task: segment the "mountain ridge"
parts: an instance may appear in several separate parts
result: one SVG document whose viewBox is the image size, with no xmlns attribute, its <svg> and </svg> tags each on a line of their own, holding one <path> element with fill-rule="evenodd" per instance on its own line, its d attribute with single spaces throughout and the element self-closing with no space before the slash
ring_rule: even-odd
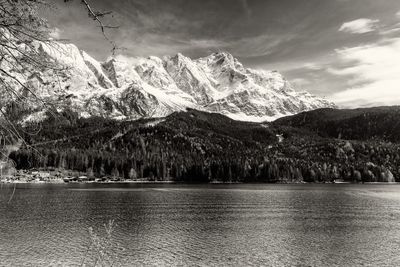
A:
<svg viewBox="0 0 400 267">
<path fill-rule="evenodd" d="M 388 142 L 400 142 L 400 123 L 397 121 L 400 116 L 400 106 L 383 106 L 379 107 L 350 109 L 320 109 L 301 113 L 291 116 L 283 117 L 271 123 L 275 126 L 283 126 L 312 131 L 323 137 L 332 138 L 354 140 L 372 140 L 370 139 L 384 140 Z"/>
<path fill-rule="evenodd" d="M 152 56 L 145 58 L 128 58 L 120 55 L 109 59 L 104 62 L 99 62 L 73 44 L 56 43 L 52 45 L 41 43 L 38 48 L 43 57 L 49 57 L 65 69 L 59 74 L 52 70 L 31 70 L 29 77 L 24 77 L 24 73 L 19 73 L 23 83 L 30 85 L 38 96 L 58 110 L 69 108 L 79 113 L 81 117 L 99 116 L 117 119 L 134 119 L 150 117 L 165 117 L 173 112 L 189 108 L 220 113 L 237 120 L 258 121 L 271 120 L 276 118 L 322 107 L 336 107 L 333 103 L 305 92 L 297 92 L 289 82 L 279 73 L 275 71 L 255 70 L 246 68 L 230 54 L 225 52 L 215 53 L 205 57 L 193 60 L 181 54 L 161 58 Z M 23 121 L 42 120 L 43 110 L 37 103 L 27 106 L 32 114 L 22 118 Z"/>
<path fill-rule="evenodd" d="M 56 168 L 79 171 L 95 177 L 111 176 L 125 179 L 136 177 L 149 179 L 170 180 L 190 182 L 228 181 L 251 182 L 330 182 L 336 179 L 342 179 L 351 182 L 388 182 L 400 179 L 400 128 L 385 129 L 388 124 L 396 125 L 400 109 L 396 107 L 387 107 L 382 109 L 346 110 L 321 109 L 266 123 L 236 121 L 217 113 L 211 113 L 190 109 L 173 113 L 164 118 L 152 118 L 129 121 L 112 120 L 99 117 L 83 118 L 72 112 L 64 112 L 55 117 L 50 116 L 41 124 L 42 130 L 33 136 L 26 133 L 36 132 L 37 126 L 33 124 L 23 131 L 26 144 L 21 144 L 21 149 L 10 154 L 10 158 L 15 162 L 18 169 L 45 168 Z M 308 127 L 309 122 L 297 126 L 294 122 L 306 114 L 318 125 L 322 122 L 319 117 L 309 113 L 324 114 L 329 120 L 319 128 Z M 338 125 L 347 125 L 349 121 L 360 121 L 356 124 L 350 124 L 340 138 L 330 131 Z M 377 135 L 372 124 L 377 126 L 383 134 Z M 358 120 L 365 115 L 369 120 Z M 376 116 L 370 114 L 382 114 Z"/>
</svg>

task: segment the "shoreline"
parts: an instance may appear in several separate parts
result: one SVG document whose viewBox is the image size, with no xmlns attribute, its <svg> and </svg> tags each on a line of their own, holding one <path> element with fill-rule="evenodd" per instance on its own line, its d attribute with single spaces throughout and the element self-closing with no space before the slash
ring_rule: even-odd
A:
<svg viewBox="0 0 400 267">
<path fill-rule="evenodd" d="M 46 181 L 40 181 L 32 180 L 34 181 L 8 180 L 0 180 L 0 184 L 66 184 L 64 185 L 73 184 L 71 185 L 78 184 L 136 184 L 189 184 L 218 185 L 251 184 L 257 184 L 284 185 L 302 185 L 300 184 L 309 185 L 319 185 L 323 184 L 336 185 L 345 185 L 354 184 L 361 185 L 359 184 L 372 185 L 395 185 L 400 184 L 400 182 L 344 182 L 337 183 L 333 182 L 285 182 L 281 183 L 273 182 L 255 182 L 251 183 L 239 182 L 227 182 L 217 181 L 205 183 L 191 183 L 179 181 L 171 181 L 167 180 L 163 181 L 139 180 L 108 181 L 89 181 L 77 182 L 79 181 L 66 182 L 62 179 L 54 179 Z"/>
<path fill-rule="evenodd" d="M 214 185 L 223 184 L 229 185 L 230 184 L 288 184 L 292 185 L 295 184 L 380 184 L 391 185 L 400 183 L 400 182 L 368 182 L 346 181 L 342 179 L 337 179 L 333 181 L 312 182 L 298 181 L 289 181 L 281 180 L 269 182 L 252 182 L 230 181 L 215 180 L 202 183 L 193 183 L 181 181 L 175 181 L 170 179 L 164 180 L 155 180 L 148 178 L 124 179 L 120 177 L 114 177 L 108 176 L 100 177 L 86 176 L 85 173 L 69 170 L 61 169 L 33 169 L 31 170 L 16 170 L 16 172 L 10 175 L 4 176 L 0 176 L 0 184 L 210 184 Z"/>
</svg>

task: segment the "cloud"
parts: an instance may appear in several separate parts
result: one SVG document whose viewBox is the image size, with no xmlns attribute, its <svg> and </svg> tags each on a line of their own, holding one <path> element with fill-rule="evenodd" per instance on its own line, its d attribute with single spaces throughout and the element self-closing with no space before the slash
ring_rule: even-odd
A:
<svg viewBox="0 0 400 267">
<path fill-rule="evenodd" d="M 384 39 L 376 44 L 367 45 L 350 48 L 341 49 L 336 51 L 343 64 L 352 62 L 352 64 L 344 68 L 333 68 L 329 70 L 334 75 L 345 77 L 352 77 L 348 82 L 348 89 L 344 91 L 339 92 L 332 95 L 332 99 L 338 104 L 343 107 L 363 106 L 390 105 L 400 104 L 400 61 L 396 60 L 400 57 L 400 38 Z"/>
<path fill-rule="evenodd" d="M 247 0 L 239 0 L 239 1 L 243 8 L 245 12 L 247 17 L 250 17 L 252 13 L 252 12 L 248 4 Z"/>
<path fill-rule="evenodd" d="M 61 31 L 59 28 L 55 27 L 56 28 L 53 28 L 49 34 L 51 38 L 56 39 L 60 39 Z"/>
<path fill-rule="evenodd" d="M 184 42 L 190 46 L 190 47 L 195 48 L 203 49 L 208 48 L 219 48 L 227 46 L 227 43 L 223 41 L 219 40 L 209 39 L 192 39 L 188 41 L 186 41 Z"/>
<path fill-rule="evenodd" d="M 294 85 L 295 88 L 299 89 L 303 89 L 305 87 L 309 86 L 311 83 L 308 79 L 304 78 L 294 78 L 296 79 L 291 79 L 291 81 L 290 81 L 292 85 Z"/>
<path fill-rule="evenodd" d="M 316 63 L 310 62 L 306 63 L 304 63 L 303 68 L 310 69 L 308 70 L 313 70 L 315 71 L 323 69 L 323 66 Z"/>
<path fill-rule="evenodd" d="M 343 23 L 341 27 L 340 26 L 339 31 L 344 32 L 355 34 L 361 34 L 371 32 L 376 30 L 379 22 L 381 21 L 377 19 L 375 20 L 365 18 L 362 18 L 348 22 Z"/>
<path fill-rule="evenodd" d="M 400 12 L 399 10 L 396 14 L 397 17 L 400 17 Z"/>
<path fill-rule="evenodd" d="M 236 56 L 247 57 L 257 57 L 266 56 L 271 54 L 277 51 L 281 51 L 283 44 L 291 42 L 297 35 L 290 33 L 286 33 L 282 34 L 265 34 L 249 37 L 245 37 L 240 39 L 232 40 L 226 43 L 225 49 L 233 52 Z"/>
<path fill-rule="evenodd" d="M 386 35 L 397 34 L 399 31 L 400 33 L 400 23 L 395 23 L 397 24 L 391 25 L 385 29 L 383 29 L 378 33 L 382 35 Z"/>
</svg>

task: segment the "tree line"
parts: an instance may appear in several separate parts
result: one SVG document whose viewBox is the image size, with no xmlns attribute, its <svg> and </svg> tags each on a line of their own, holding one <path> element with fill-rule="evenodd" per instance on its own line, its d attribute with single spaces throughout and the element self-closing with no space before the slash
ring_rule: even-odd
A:
<svg viewBox="0 0 400 267">
<path fill-rule="evenodd" d="M 84 173 L 90 177 L 111 177 L 117 179 L 129 179 L 146 178 L 150 180 L 169 180 L 189 182 L 210 182 L 214 181 L 233 182 L 330 182 L 336 179 L 351 181 L 380 182 L 391 181 L 400 174 L 400 148 L 398 144 L 379 141 L 348 141 L 336 139 L 305 136 L 287 138 L 282 142 L 246 141 L 216 134 L 211 131 L 183 131 L 172 127 L 170 122 L 149 126 L 135 122 L 123 122 L 103 121 L 100 128 L 98 119 L 80 121 L 76 125 L 50 126 L 44 128 L 39 136 L 31 137 L 30 142 L 34 143 L 40 140 L 44 144 L 33 148 L 23 147 L 10 155 L 19 169 L 42 168 L 56 168 L 74 170 Z M 75 129 L 77 135 L 71 134 L 70 129 Z M 47 144 L 46 140 L 58 140 Z"/>
</svg>

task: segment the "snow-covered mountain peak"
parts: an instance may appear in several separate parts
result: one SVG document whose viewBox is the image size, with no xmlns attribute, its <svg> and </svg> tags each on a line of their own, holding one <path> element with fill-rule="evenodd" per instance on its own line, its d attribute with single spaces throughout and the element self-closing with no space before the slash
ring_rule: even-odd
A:
<svg viewBox="0 0 400 267">
<path fill-rule="evenodd" d="M 231 68 L 239 69 L 239 70 L 243 69 L 243 65 L 231 54 L 227 52 L 216 52 L 206 57 L 200 58 L 195 61 L 201 64 L 216 68 L 220 67 Z"/>
<path fill-rule="evenodd" d="M 36 72 L 35 76 L 24 77 L 23 82 L 30 86 L 39 96 L 55 105 L 59 110 L 68 109 L 76 112 L 82 116 L 102 116 L 120 119 L 133 119 L 143 117 L 163 117 L 175 111 L 184 110 L 188 107 L 202 110 L 222 113 L 232 118 L 242 120 L 263 121 L 312 109 L 326 107 L 334 107 L 332 103 L 304 92 L 296 92 L 291 84 L 279 73 L 274 71 L 256 70 L 246 68 L 232 55 L 226 52 L 218 52 L 205 57 L 194 60 L 181 54 L 161 58 L 152 56 L 131 58 L 120 55 L 109 59 L 104 62 L 99 62 L 87 53 L 78 49 L 74 44 L 55 43 L 51 45 L 40 43 L 39 52 L 66 70 L 56 73 L 51 69 Z M 33 112 L 44 112 L 34 105 L 28 108 Z"/>
</svg>

